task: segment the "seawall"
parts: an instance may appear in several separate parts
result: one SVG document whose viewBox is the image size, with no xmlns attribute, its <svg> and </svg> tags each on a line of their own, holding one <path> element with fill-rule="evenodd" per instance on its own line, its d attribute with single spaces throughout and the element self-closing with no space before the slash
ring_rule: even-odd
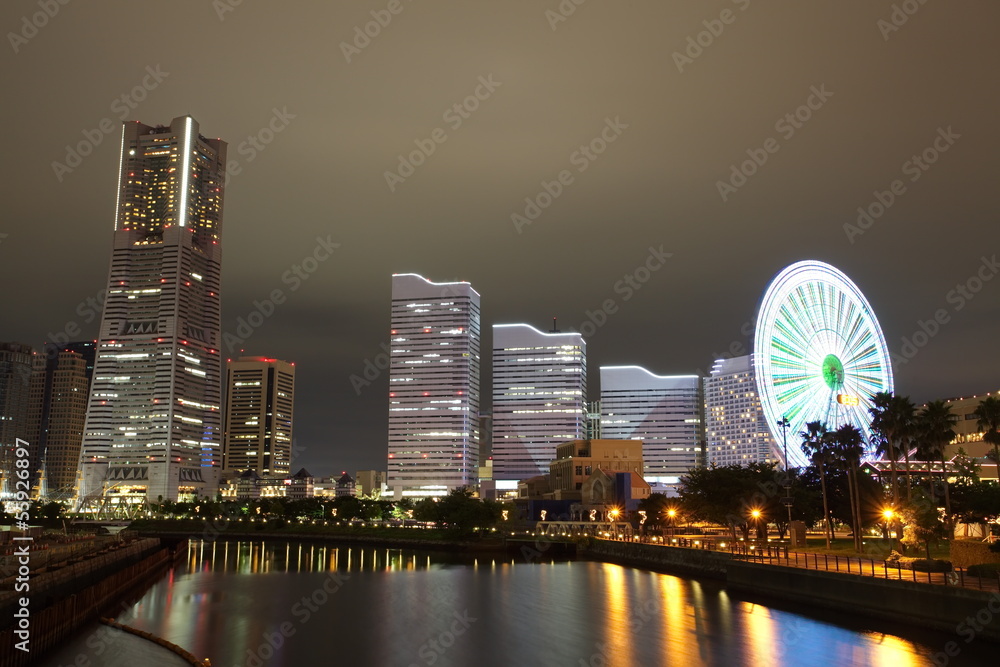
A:
<svg viewBox="0 0 1000 667">
<path fill-rule="evenodd" d="M 97 554 L 74 564 L 30 576 L 28 590 L 2 596 L 3 627 L 0 631 L 0 645 L 12 648 L 0 654 L 0 667 L 19 667 L 32 664 L 48 651 L 73 635 L 82 625 L 96 620 L 104 613 L 114 611 L 120 601 L 141 592 L 172 564 L 172 552 L 161 545 L 160 540 L 147 538 L 138 540 L 120 548 Z M 30 615 L 25 619 L 14 618 L 14 613 L 20 606 L 19 597 L 28 598 Z M 27 652 L 13 648 L 25 639 L 17 634 L 19 629 L 28 632 Z"/>
<path fill-rule="evenodd" d="M 956 642 L 961 645 L 972 637 L 1000 642 L 1000 594 L 957 587 L 805 569 L 744 561 L 728 553 L 612 541 L 593 540 L 578 549 L 581 558 L 614 562 L 666 572 L 719 580 L 732 590 L 800 603 L 943 631 L 956 633 Z"/>
</svg>

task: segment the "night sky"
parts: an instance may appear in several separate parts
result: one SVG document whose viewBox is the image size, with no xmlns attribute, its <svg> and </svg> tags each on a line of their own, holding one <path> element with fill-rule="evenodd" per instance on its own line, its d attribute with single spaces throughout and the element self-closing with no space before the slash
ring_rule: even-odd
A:
<svg viewBox="0 0 1000 667">
<path fill-rule="evenodd" d="M 223 332 L 237 334 L 238 322 L 277 289 L 286 300 L 242 344 L 247 353 L 297 362 L 296 461 L 318 475 L 386 466 L 387 374 L 367 386 L 351 385 L 388 342 L 391 273 L 416 271 L 435 281 L 468 280 L 482 294 L 484 350 L 491 349 L 491 324 L 526 321 L 546 330 L 557 315 L 562 329 L 578 328 L 610 298 L 615 310 L 587 341 L 592 398 L 597 398 L 599 365 L 638 363 L 659 374 L 706 372 L 716 356 L 747 352 L 755 308 L 773 274 L 794 261 L 813 258 L 834 264 L 854 280 L 872 303 L 894 355 L 897 390 L 918 401 L 992 391 L 1000 387 L 997 166 L 1000 3 L 986 1 L 851 0 L 821 3 L 726 0 L 677 2 L 572 0 L 304 2 L 71 2 L 47 18 L 37 2 L 10 0 L 0 7 L 6 52 L 0 58 L 4 84 L 3 217 L 0 227 L 0 280 L 4 286 L 0 339 L 39 345 L 75 324 L 86 338 L 96 337 L 99 319 L 87 304 L 105 289 L 111 249 L 120 120 L 162 124 L 189 112 L 207 136 L 226 139 L 234 166 L 226 192 L 223 234 Z M 303 280 L 294 270 L 320 243 L 340 245 Z M 935 316 L 941 322 L 918 350 L 903 343 Z M 652 272 L 638 271 L 655 252 L 670 255 Z M 859 206 L 881 215 L 858 226 Z M 649 280 L 627 290 L 627 275 Z M 482 393 L 489 404 L 488 357 Z"/>
</svg>

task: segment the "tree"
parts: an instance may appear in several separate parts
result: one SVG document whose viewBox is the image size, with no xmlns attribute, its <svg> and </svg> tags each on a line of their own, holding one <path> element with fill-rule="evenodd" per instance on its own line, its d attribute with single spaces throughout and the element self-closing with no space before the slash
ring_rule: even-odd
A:
<svg viewBox="0 0 1000 667">
<path fill-rule="evenodd" d="M 984 432 L 983 440 L 994 447 L 993 458 L 1000 471 L 1000 397 L 994 396 L 988 396 L 982 400 L 973 413 L 977 418 L 977 428 Z"/>
<path fill-rule="evenodd" d="M 854 545 L 857 552 L 862 552 L 861 532 L 862 528 L 861 509 L 858 475 L 860 464 L 860 460 L 863 454 L 863 436 L 859 429 L 852 424 L 845 424 L 828 435 L 832 443 L 832 448 L 840 460 L 848 477 L 848 482 L 851 510 L 851 524 L 853 529 Z"/>
<path fill-rule="evenodd" d="M 898 503 L 898 482 L 896 468 L 899 454 L 902 453 L 905 463 L 904 472 L 906 477 L 907 493 L 907 501 L 911 499 L 912 494 L 909 458 L 913 428 L 915 406 L 907 396 L 896 396 L 889 392 L 878 392 L 873 398 L 873 406 L 869 411 L 872 417 L 872 428 L 877 433 L 876 446 L 887 448 L 892 468 L 891 479 L 894 505 Z"/>
<path fill-rule="evenodd" d="M 667 512 L 671 506 L 670 500 L 663 493 L 653 493 L 649 496 L 641 500 L 638 504 L 638 510 L 646 512 L 646 520 L 642 528 L 651 530 L 661 528 L 667 521 Z"/>
<path fill-rule="evenodd" d="M 817 469 L 819 474 L 823 506 L 824 526 L 824 535 L 827 549 L 829 549 L 833 530 L 830 518 L 824 466 L 828 463 L 832 452 L 832 444 L 828 434 L 828 430 L 825 422 L 815 421 L 806 424 L 806 430 L 799 433 L 803 440 L 801 447 L 803 451 Z"/>
<path fill-rule="evenodd" d="M 924 495 L 922 491 L 918 490 L 916 499 L 913 503 L 903 508 L 902 513 L 905 521 L 904 534 L 902 543 L 908 547 L 917 547 L 922 541 L 926 550 L 926 557 L 930 560 L 930 544 L 932 540 L 936 541 L 946 534 L 945 526 L 941 523 L 936 506 Z"/>
<path fill-rule="evenodd" d="M 950 519 L 952 512 L 950 497 L 950 492 L 946 462 L 946 447 L 955 437 L 954 427 L 958 418 L 951 410 L 951 406 L 942 400 L 929 402 L 918 415 L 915 424 L 915 430 L 918 436 L 919 450 L 922 456 L 928 461 L 940 461 L 942 465 L 942 476 L 944 484 L 944 491 L 946 515 Z M 935 500 L 933 476 L 931 475 L 930 484 L 932 504 Z"/>
<path fill-rule="evenodd" d="M 784 519 L 785 511 L 781 504 L 780 479 L 775 463 L 752 463 L 746 466 L 732 465 L 691 469 L 681 480 L 679 494 L 687 516 L 727 527 L 735 541 L 737 529 L 742 532 L 744 539 L 749 538 L 751 512 L 758 509 L 764 525 L 769 521 L 775 522 L 781 535 L 787 526 Z M 760 527 L 762 522 L 754 521 L 754 525 Z"/>
</svg>

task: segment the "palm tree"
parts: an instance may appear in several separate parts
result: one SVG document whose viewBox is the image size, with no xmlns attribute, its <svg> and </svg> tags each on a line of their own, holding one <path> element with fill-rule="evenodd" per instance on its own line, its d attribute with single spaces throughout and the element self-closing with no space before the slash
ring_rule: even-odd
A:
<svg viewBox="0 0 1000 667">
<path fill-rule="evenodd" d="M 877 392 L 872 399 L 872 406 L 869 410 L 872 420 L 871 427 L 877 443 L 877 449 L 880 456 L 887 457 L 890 462 L 890 483 L 893 501 L 893 506 L 898 505 L 898 482 L 896 464 L 898 460 L 898 451 L 896 447 L 897 429 L 891 410 L 894 395 L 890 392 Z"/>
<path fill-rule="evenodd" d="M 863 436 L 860 430 L 852 424 L 845 424 L 829 435 L 835 455 L 839 456 L 844 465 L 848 475 L 849 490 L 853 528 L 854 543 L 855 551 L 862 552 L 860 496 L 857 476 L 861 458 L 864 452 L 863 443 Z"/>
<path fill-rule="evenodd" d="M 832 530 L 828 505 L 828 499 L 825 479 L 824 464 L 828 462 L 831 454 L 831 444 L 826 423 L 818 421 L 806 423 L 806 429 L 799 434 L 803 441 L 801 447 L 803 451 L 817 468 L 820 476 L 824 516 L 824 535 L 827 549 L 829 550 Z"/>
<path fill-rule="evenodd" d="M 1000 472 L 1000 397 L 994 396 L 988 396 L 982 400 L 973 413 L 978 418 L 977 428 L 984 432 L 983 440 L 994 446 L 993 458 Z"/>
<path fill-rule="evenodd" d="M 884 412 L 880 417 L 884 426 L 892 435 L 892 440 L 897 452 L 901 452 L 905 461 L 904 472 L 906 478 L 907 502 L 912 502 L 912 487 L 910 465 L 910 450 L 912 446 L 915 407 L 909 397 L 891 395 Z M 893 501 L 899 501 L 894 489 Z"/>
<path fill-rule="evenodd" d="M 942 464 L 942 475 L 944 482 L 945 507 L 949 525 L 951 520 L 950 488 L 946 466 L 946 447 L 955 437 L 954 427 L 958 420 L 957 415 L 953 414 L 950 405 L 942 400 L 929 402 L 917 416 L 916 423 L 916 429 L 920 437 L 922 453 L 926 455 L 925 460 L 939 460 Z M 934 498 L 934 487 L 932 479 L 931 484 L 932 502 Z"/>
</svg>

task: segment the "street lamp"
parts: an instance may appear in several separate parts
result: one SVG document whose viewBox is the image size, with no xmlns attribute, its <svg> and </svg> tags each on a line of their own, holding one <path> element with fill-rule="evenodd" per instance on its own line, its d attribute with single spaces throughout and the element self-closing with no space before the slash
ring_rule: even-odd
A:
<svg viewBox="0 0 1000 667">
<path fill-rule="evenodd" d="M 783 439 L 783 457 L 785 477 L 785 497 L 782 502 L 786 506 L 788 513 L 788 521 L 789 539 L 790 537 L 790 526 L 792 519 L 791 509 L 792 505 L 790 479 L 788 471 L 787 431 L 792 423 L 784 416 L 776 424 L 782 429 Z"/>
<path fill-rule="evenodd" d="M 674 536 L 674 519 L 676 515 L 676 510 L 672 508 L 667 510 L 667 514 L 669 518 L 669 536 L 672 537 Z"/>
<path fill-rule="evenodd" d="M 759 538 L 759 532 L 760 534 L 759 526 L 761 514 L 761 510 L 757 509 L 753 509 L 750 514 L 753 520 L 755 529 L 757 533 L 757 537 Z"/>
</svg>

